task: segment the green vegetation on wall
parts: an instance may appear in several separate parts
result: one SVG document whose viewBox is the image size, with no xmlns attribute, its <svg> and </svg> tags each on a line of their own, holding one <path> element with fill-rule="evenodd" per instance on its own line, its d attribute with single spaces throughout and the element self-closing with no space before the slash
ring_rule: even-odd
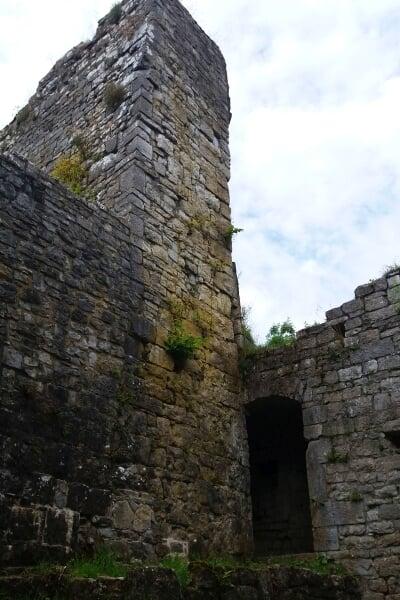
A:
<svg viewBox="0 0 400 600">
<path fill-rule="evenodd" d="M 232 223 L 227 229 L 224 234 L 224 237 L 226 244 L 230 245 L 234 236 L 243 231 L 243 229 L 235 227 Z"/>
<path fill-rule="evenodd" d="M 103 98 L 107 108 L 111 111 L 115 111 L 121 104 L 125 98 L 125 92 L 124 88 L 120 85 L 113 82 L 110 82 L 105 86 L 104 91 Z"/>
<path fill-rule="evenodd" d="M 122 14 L 122 9 L 120 3 L 115 3 L 112 7 L 106 18 L 110 23 L 114 25 L 119 23 L 118 22 L 120 21 Z"/>
<path fill-rule="evenodd" d="M 79 557 L 71 561 L 68 566 L 68 571 L 73 577 L 84 578 L 96 578 L 101 576 L 114 577 L 125 577 L 128 571 L 128 567 L 120 561 L 114 553 L 102 547 L 93 557 Z"/>
<path fill-rule="evenodd" d="M 87 169 L 85 168 L 83 158 L 78 152 L 70 156 L 62 155 L 56 162 L 51 173 L 52 177 L 62 183 L 75 194 L 80 196 L 84 195 L 85 183 L 87 176 Z"/>
<path fill-rule="evenodd" d="M 348 454 L 340 453 L 336 451 L 337 450 L 333 448 L 328 454 L 327 456 L 327 460 L 329 464 L 343 464 L 348 462 Z"/>
<path fill-rule="evenodd" d="M 28 104 L 22 108 L 16 115 L 15 119 L 18 127 L 32 118 L 33 114 L 32 107 Z"/>
<path fill-rule="evenodd" d="M 264 347 L 268 349 L 291 346 L 293 345 L 296 339 L 296 333 L 292 323 L 291 323 L 290 319 L 288 319 L 282 323 L 278 323 L 273 325 L 270 329 L 265 341 Z"/>
<path fill-rule="evenodd" d="M 264 343 L 257 343 L 256 341 L 249 322 L 250 308 L 242 307 L 242 339 L 243 343 L 241 351 L 240 367 L 243 377 L 247 377 L 251 363 L 250 359 L 260 352 L 279 348 L 292 346 L 296 340 L 296 335 L 295 330 L 289 318 L 282 323 L 274 324 L 270 329 L 267 335 Z"/>
<path fill-rule="evenodd" d="M 173 358 L 177 367 L 181 368 L 187 360 L 194 357 L 196 351 L 202 346 L 203 338 L 194 336 L 187 332 L 181 322 L 176 322 L 165 343 L 165 346 L 168 352 Z"/>
</svg>

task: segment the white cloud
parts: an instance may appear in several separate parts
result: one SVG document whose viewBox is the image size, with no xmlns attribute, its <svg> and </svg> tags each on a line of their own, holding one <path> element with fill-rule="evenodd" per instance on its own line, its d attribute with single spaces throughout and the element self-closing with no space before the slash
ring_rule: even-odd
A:
<svg viewBox="0 0 400 600">
<path fill-rule="evenodd" d="M 398 115 L 400 100 L 400 6 L 397 0 L 219 0 L 183 0 L 203 27 L 220 45 L 227 59 L 231 88 L 233 118 L 231 131 L 232 165 L 231 195 L 235 224 L 246 229 L 235 241 L 235 257 L 238 265 L 243 303 L 253 306 L 252 319 L 261 338 L 272 323 L 291 316 L 297 326 L 323 318 L 324 311 L 352 297 L 354 287 L 380 273 L 382 266 L 400 258 L 398 229 L 400 220 L 400 122 Z M 5 94 L 0 94 L 0 122 L 5 124 L 34 91 L 37 82 L 69 48 L 93 33 L 97 21 L 111 6 L 111 0 L 79 0 L 61 1 L 1 0 L 0 78 Z"/>
</svg>

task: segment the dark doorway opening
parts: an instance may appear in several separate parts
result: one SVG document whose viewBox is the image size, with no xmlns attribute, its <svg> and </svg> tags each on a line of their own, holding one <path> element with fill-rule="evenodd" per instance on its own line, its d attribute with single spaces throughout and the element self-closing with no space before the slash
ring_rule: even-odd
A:
<svg viewBox="0 0 400 600">
<path fill-rule="evenodd" d="M 250 456 L 251 491 L 253 511 L 253 524 L 255 551 L 258 555 L 304 553 L 313 551 L 313 541 L 306 464 L 306 442 L 304 438 L 301 406 L 293 400 L 281 397 L 272 397 L 267 399 L 259 399 L 247 406 L 247 427 Z"/>
</svg>

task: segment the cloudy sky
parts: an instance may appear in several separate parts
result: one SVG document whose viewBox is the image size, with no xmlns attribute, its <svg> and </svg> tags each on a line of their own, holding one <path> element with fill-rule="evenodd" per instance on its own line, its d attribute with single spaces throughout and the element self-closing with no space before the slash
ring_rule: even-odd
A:
<svg viewBox="0 0 400 600">
<path fill-rule="evenodd" d="M 326 310 L 352 298 L 354 287 L 380 274 L 386 265 L 400 260 L 400 0 L 183 0 L 203 28 L 220 44 L 227 60 L 231 87 L 233 118 L 231 132 L 232 166 L 231 190 L 234 224 L 246 230 L 235 239 L 234 252 L 240 275 L 242 303 L 252 307 L 252 322 L 261 341 L 272 323 L 291 317 L 297 328 L 323 319 Z M 61 55 L 78 42 L 91 36 L 98 20 L 110 7 L 110 0 L 0 0 L 0 125 L 6 124 L 34 91 L 38 81 Z"/>
</svg>

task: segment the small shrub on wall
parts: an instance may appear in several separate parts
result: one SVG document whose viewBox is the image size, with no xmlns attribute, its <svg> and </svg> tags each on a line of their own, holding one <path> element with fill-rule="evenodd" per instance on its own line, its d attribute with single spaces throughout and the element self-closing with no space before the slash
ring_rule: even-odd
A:
<svg viewBox="0 0 400 600">
<path fill-rule="evenodd" d="M 86 179 L 87 173 L 86 169 L 83 163 L 82 157 L 78 154 L 75 154 L 71 156 L 62 156 L 57 160 L 51 173 L 52 177 L 62 183 L 75 194 L 80 195 L 84 195 L 84 184 Z"/>
<path fill-rule="evenodd" d="M 174 360 L 175 365 L 178 370 L 183 368 L 187 360 L 194 357 L 195 353 L 201 346 L 203 341 L 201 337 L 197 337 L 192 335 L 186 331 L 181 323 L 176 323 L 173 329 L 166 340 L 165 345 L 167 352 L 171 355 Z"/>
<path fill-rule="evenodd" d="M 224 233 L 224 235 L 225 243 L 229 246 L 230 246 L 235 235 L 239 234 L 239 233 L 243 232 L 243 228 L 238 228 L 231 224 Z"/>
<path fill-rule="evenodd" d="M 33 115 L 33 112 L 31 107 L 28 103 L 28 105 L 24 106 L 17 114 L 15 118 L 17 126 L 18 127 L 24 123 L 25 123 L 31 119 Z"/>
<path fill-rule="evenodd" d="M 113 25 L 118 24 L 121 18 L 122 14 L 122 10 L 121 5 L 118 3 L 113 5 L 110 11 L 107 16 L 108 21 Z"/>
<path fill-rule="evenodd" d="M 105 86 L 104 93 L 104 101 L 107 107 L 110 111 L 114 111 L 120 106 L 123 101 L 125 97 L 125 90 L 121 85 L 111 82 Z"/>
<path fill-rule="evenodd" d="M 266 339 L 265 348 L 270 349 L 288 346 L 292 346 L 296 339 L 296 335 L 295 330 L 290 320 L 289 319 L 284 322 L 280 324 L 276 324 L 271 327 Z"/>
</svg>

